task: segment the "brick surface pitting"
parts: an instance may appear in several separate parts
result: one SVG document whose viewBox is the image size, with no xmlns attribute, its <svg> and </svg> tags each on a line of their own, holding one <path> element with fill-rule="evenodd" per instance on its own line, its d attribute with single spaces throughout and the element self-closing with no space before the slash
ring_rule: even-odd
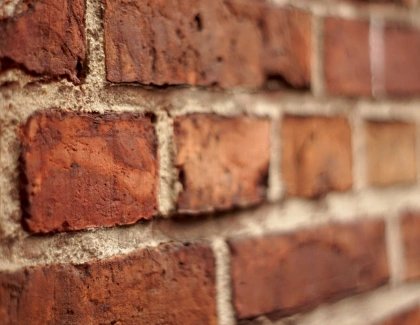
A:
<svg viewBox="0 0 420 325">
<path fill-rule="evenodd" d="M 142 249 L 126 255 L 100 261 L 94 261 L 77 266 L 67 265 L 40 266 L 9 273 L 0 273 L 0 318 L 2 324 L 157 324 L 216 325 L 215 284 L 214 258 L 210 248 L 202 244 L 194 244 L 187 246 L 180 244 L 166 244 L 154 249 Z"/>
<path fill-rule="evenodd" d="M 229 87 L 236 86 L 255 87 L 262 86 L 267 76 L 280 76 L 295 87 L 306 87 L 310 83 L 310 69 L 311 19 L 310 15 L 301 11 L 271 7 L 266 1 L 236 0 L 219 1 L 215 0 L 157 0 L 137 1 L 107 0 L 104 19 L 105 27 L 105 46 L 107 70 L 107 79 L 112 82 L 138 82 L 146 84 L 184 84 Z"/>
<path fill-rule="evenodd" d="M 420 278 L 420 213 L 414 212 L 410 212 L 405 214 L 402 218 L 401 223 L 401 228 L 404 251 L 405 267 L 405 275 L 407 279 L 411 280 Z"/>
<path fill-rule="evenodd" d="M 231 268 L 234 303 L 237 315 L 241 319 L 255 317 L 259 315 L 267 314 L 274 318 L 292 314 L 310 309 L 324 302 L 336 300 L 343 297 L 373 289 L 387 282 L 389 277 L 385 239 L 385 229 L 383 221 L 363 221 L 363 222 L 345 225 L 333 224 L 310 230 L 300 230 L 293 234 L 273 235 L 266 237 L 231 240 L 229 244 L 231 251 Z"/>
<path fill-rule="evenodd" d="M 84 26 L 85 2 L 81 0 L 42 0 L 37 1 L 25 1 L 23 5 L 23 11 L 16 16 L 0 20 L 0 69 L 16 66 L 24 69 L 32 73 L 50 77 L 67 77 L 75 82 L 79 82 L 79 74 L 85 59 L 85 35 Z"/>
<path fill-rule="evenodd" d="M 232 118 L 201 114 L 195 114 L 176 118 L 174 124 L 175 142 L 177 153 L 175 163 L 179 171 L 179 181 L 183 184 L 183 189 L 179 195 L 177 203 L 179 211 L 190 211 L 195 212 L 216 209 L 225 209 L 240 205 L 248 205 L 260 202 L 264 199 L 267 185 L 268 170 L 270 153 L 270 138 L 269 134 L 270 124 L 268 120 L 248 117 L 238 117 Z"/>
<path fill-rule="evenodd" d="M 412 27 L 394 25 L 390 25 L 385 28 L 384 35 L 385 50 L 384 57 L 384 64 L 385 86 L 387 94 L 399 96 L 412 95 L 420 94 L 420 66 L 419 62 L 420 52 L 420 29 L 416 29 Z"/>
<path fill-rule="evenodd" d="M 374 325 L 416 325 L 420 324 L 420 307 L 416 306 L 399 314 L 391 317 L 391 318 L 382 322 L 380 322 Z"/>
<path fill-rule="evenodd" d="M 334 95 L 357 96 L 371 96 L 371 76 L 369 46 L 369 22 L 365 21 L 351 20 L 346 20 L 339 18 L 326 18 L 324 22 L 324 55 L 323 59 L 326 91 Z"/>
<path fill-rule="evenodd" d="M 331 191 L 343 191 L 352 187 L 352 165 L 351 132 L 349 125 L 346 119 L 342 117 L 309 117 L 287 116 L 282 120 L 281 132 L 282 154 L 282 175 L 286 193 L 292 196 L 317 197 Z"/>
<path fill-rule="evenodd" d="M 22 145 L 23 175 L 26 180 L 25 192 L 25 222 L 30 232 L 43 233 L 55 231 L 77 230 L 89 227 L 110 226 L 133 223 L 141 219 L 150 219 L 157 211 L 158 164 L 157 147 L 157 140 L 150 116 L 130 113 L 118 114 L 77 114 L 73 112 L 43 111 L 29 118 L 21 133 Z"/>
<path fill-rule="evenodd" d="M 366 122 L 366 138 L 367 156 L 368 178 L 371 185 L 383 186 L 401 183 L 415 183 L 417 175 L 416 158 L 416 149 L 415 145 L 416 139 L 416 132 L 414 124 L 394 121 L 387 122 L 373 121 Z"/>
</svg>

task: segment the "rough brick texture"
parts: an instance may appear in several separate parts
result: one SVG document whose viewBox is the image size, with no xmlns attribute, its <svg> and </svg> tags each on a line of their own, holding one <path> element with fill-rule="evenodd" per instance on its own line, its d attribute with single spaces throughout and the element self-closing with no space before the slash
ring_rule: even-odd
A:
<svg viewBox="0 0 420 325">
<path fill-rule="evenodd" d="M 415 147 L 416 133 L 414 124 L 393 121 L 391 122 L 379 122 L 371 121 L 366 123 L 366 137 L 367 157 L 368 177 L 370 184 L 378 186 L 383 186 L 401 183 L 414 183 L 416 180 L 416 152 Z"/>
<path fill-rule="evenodd" d="M 326 18 L 324 22 L 324 55 L 323 59 L 324 63 L 325 85 L 326 91 L 332 94 L 338 95 L 359 96 L 371 96 L 371 78 L 369 54 L 369 22 L 365 21 L 347 20 L 336 18 Z"/>
<path fill-rule="evenodd" d="M 412 95 L 420 93 L 420 65 L 418 64 L 420 55 L 420 29 L 411 28 L 406 26 L 389 25 L 385 29 L 384 33 L 385 51 L 385 64 L 384 68 L 385 80 L 385 87 L 388 94 L 399 96 Z"/>
<path fill-rule="evenodd" d="M 266 237 L 231 240 L 229 244 L 232 256 L 231 265 L 234 305 L 239 319 L 255 317 L 259 315 L 266 314 L 276 317 L 288 315 L 310 309 L 321 303 L 338 299 L 353 294 L 370 290 L 387 282 L 389 276 L 388 269 L 384 229 L 384 223 L 380 221 L 366 221 L 358 223 L 344 225 L 334 224 L 311 230 L 301 230 L 293 234 L 273 235 Z"/>
<path fill-rule="evenodd" d="M 218 85 L 224 87 L 238 86 L 253 87 L 262 86 L 267 76 L 280 76 L 293 85 L 299 87 L 308 86 L 310 81 L 310 34 L 311 20 L 310 15 L 300 11 L 275 8 L 268 5 L 265 1 L 237 0 L 218 1 L 190 0 L 153 0 L 141 1 L 107 0 L 104 20 L 105 24 L 105 44 L 107 71 L 107 80 L 114 82 L 136 82 L 161 85 L 167 84 Z"/>
<path fill-rule="evenodd" d="M 415 306 L 415 307 L 406 311 L 395 316 L 393 316 L 389 319 L 382 322 L 377 323 L 376 325 L 416 325 L 420 324 L 420 310 L 418 306 Z"/>
<path fill-rule="evenodd" d="M 16 66 L 32 73 L 53 77 L 66 76 L 75 82 L 79 82 L 79 76 L 85 57 L 85 39 L 84 22 L 85 2 L 81 0 L 31 0 L 23 2 L 22 12 L 13 17 L 5 18 L 0 20 L 0 70 Z"/>
<path fill-rule="evenodd" d="M 174 124 L 175 142 L 177 153 L 175 162 L 179 172 L 179 179 L 183 186 L 183 190 L 179 194 L 177 203 L 179 211 L 190 211 L 195 212 L 216 209 L 226 209 L 234 206 L 255 204 L 262 201 L 265 196 L 267 183 L 270 149 L 270 143 L 269 136 L 270 124 L 268 120 L 248 117 L 227 118 L 214 115 L 196 114 L 177 118 Z"/>
<path fill-rule="evenodd" d="M 352 165 L 351 132 L 347 120 L 341 117 L 307 117 L 287 116 L 283 119 L 281 130 L 282 154 L 282 173 L 286 194 L 293 196 L 316 197 L 324 194 L 332 190 L 337 191 L 343 191 L 349 189 L 352 185 Z"/>
<path fill-rule="evenodd" d="M 131 113 L 122 114 L 88 115 L 81 115 L 71 112 L 48 111 L 34 114 L 22 129 L 21 136 L 22 144 L 23 174 L 26 184 L 24 193 L 25 199 L 25 222 L 30 232 L 43 233 L 54 231 L 76 230 L 88 227 L 111 226 L 118 224 L 129 224 L 141 219 L 150 219 L 157 210 L 158 164 L 156 137 L 150 116 Z"/>
<path fill-rule="evenodd" d="M 420 278 L 420 213 L 409 212 L 405 214 L 402 219 L 401 224 L 401 230 L 403 239 L 403 243 L 405 260 L 405 270 L 406 278 L 411 280 Z"/>
<path fill-rule="evenodd" d="M 201 324 L 216 325 L 214 258 L 210 248 L 204 245 L 166 244 L 154 249 L 145 249 L 123 256 L 101 261 L 94 261 L 77 266 L 69 265 L 40 266 L 11 273 L 0 273 L 0 317 L 2 324 L 149 324 Z"/>
</svg>

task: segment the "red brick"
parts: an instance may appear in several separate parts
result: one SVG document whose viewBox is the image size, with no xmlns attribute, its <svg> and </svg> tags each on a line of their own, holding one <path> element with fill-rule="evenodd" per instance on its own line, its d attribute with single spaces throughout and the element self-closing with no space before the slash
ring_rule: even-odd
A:
<svg viewBox="0 0 420 325">
<path fill-rule="evenodd" d="M 75 82 L 79 82 L 79 74 L 85 59 L 85 26 L 84 22 L 85 0 L 39 0 L 37 1 L 24 1 L 22 12 L 14 16 L 0 20 L 0 71 L 15 66 L 22 68 L 29 72 L 50 77 L 67 77 Z"/>
<path fill-rule="evenodd" d="M 24 177 L 27 183 L 25 189 L 26 213 L 25 222 L 30 232 L 43 233 L 57 231 L 76 230 L 92 227 L 109 226 L 134 223 L 140 219 L 150 219 L 157 211 L 158 166 L 157 147 L 157 140 L 150 116 L 131 113 L 117 114 L 77 114 L 73 112 L 48 111 L 37 113 L 29 118 L 21 133 L 23 166 Z"/>
<path fill-rule="evenodd" d="M 326 91 L 332 94 L 338 95 L 359 96 L 371 96 L 371 78 L 369 46 L 369 23 L 366 21 L 346 20 L 338 18 L 326 18 L 324 22 L 324 63 L 325 85 Z"/>
<path fill-rule="evenodd" d="M 385 76 L 385 87 L 387 94 L 400 96 L 420 94 L 420 66 L 419 62 L 420 52 L 420 29 L 416 29 L 405 26 L 390 25 L 386 27 L 384 32 L 385 52 L 385 64 L 384 68 Z"/>
<path fill-rule="evenodd" d="M 367 164 L 368 168 L 368 178 L 371 185 L 384 186 L 401 183 L 414 183 L 416 180 L 416 153 L 415 146 L 416 136 L 415 125 L 411 123 L 406 123 L 394 121 L 390 122 L 369 121 L 366 125 Z"/>
<path fill-rule="evenodd" d="M 402 219 L 401 224 L 401 230 L 403 238 L 403 242 L 405 263 L 405 272 L 407 280 L 420 279 L 420 213 L 411 212 L 405 214 Z"/>
<path fill-rule="evenodd" d="M 185 84 L 209 86 L 217 84 L 222 87 L 231 87 L 235 86 L 256 87 L 263 85 L 267 76 L 280 76 L 295 87 L 307 87 L 310 81 L 310 70 L 311 18 L 309 14 L 297 10 L 272 8 L 266 1 L 240 0 L 229 0 L 225 1 L 181 0 L 168 1 L 164 0 L 143 1 L 125 0 L 107 0 L 104 20 L 105 26 L 105 47 L 107 70 L 107 79 L 112 82 L 138 82 L 146 84 Z"/>
<path fill-rule="evenodd" d="M 308 310 L 324 302 L 334 301 L 347 296 L 367 291 L 377 287 L 387 282 L 389 277 L 384 230 L 384 223 L 380 221 L 364 221 L 356 224 L 333 224 L 309 230 L 300 230 L 295 233 L 255 238 L 238 239 L 229 241 L 231 252 L 231 268 L 234 304 L 238 318 L 243 319 L 265 314 L 272 318 L 281 317 Z"/>
<path fill-rule="evenodd" d="M 268 120 L 249 117 L 240 117 L 230 118 L 213 115 L 196 114 L 176 118 L 174 125 L 176 151 L 176 165 L 179 171 L 179 179 L 184 189 L 180 192 L 177 203 L 179 211 L 190 211 L 195 212 L 216 209 L 226 209 L 234 206 L 256 204 L 264 199 L 266 190 L 270 151 L 270 143 L 269 136 L 270 124 Z"/>
<path fill-rule="evenodd" d="M 187 247 L 181 244 L 167 244 L 154 249 L 142 249 L 128 255 L 101 261 L 93 261 L 77 266 L 65 265 L 40 266 L 17 271 L 13 273 L 0 273 L 0 317 L 2 324 L 163 324 L 201 324 L 216 325 L 214 258 L 211 249 L 204 245 L 191 245 Z"/>
<path fill-rule="evenodd" d="M 287 116 L 283 119 L 281 130 L 282 154 L 282 174 L 286 192 L 290 196 L 301 196 L 310 198 L 317 197 L 331 191 L 343 191 L 352 187 L 352 164 L 351 133 L 349 125 L 346 119 L 342 117 L 309 117 Z"/>
<path fill-rule="evenodd" d="M 416 325 L 420 324 L 420 310 L 418 306 L 415 306 L 415 307 L 405 311 L 395 316 L 393 316 L 389 319 L 379 323 L 376 325 Z"/>
</svg>

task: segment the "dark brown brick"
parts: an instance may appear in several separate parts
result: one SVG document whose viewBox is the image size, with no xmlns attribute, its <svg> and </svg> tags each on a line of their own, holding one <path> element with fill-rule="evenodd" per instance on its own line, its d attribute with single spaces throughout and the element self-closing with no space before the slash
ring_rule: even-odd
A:
<svg viewBox="0 0 420 325">
<path fill-rule="evenodd" d="M 191 245 L 187 247 L 181 244 L 166 244 L 154 249 L 142 249 L 128 255 L 101 261 L 94 261 L 80 265 L 55 265 L 30 268 L 10 273 L 0 273 L 0 318 L 2 324 L 130 324 L 201 324 L 216 325 L 214 258 L 211 249 L 204 245 Z"/>
<path fill-rule="evenodd" d="M 365 21 L 347 20 L 339 18 L 326 18 L 324 22 L 324 63 L 325 85 L 326 91 L 332 94 L 338 95 L 359 96 L 371 96 L 371 78 L 369 46 L 369 23 Z"/>
<path fill-rule="evenodd" d="M 216 84 L 222 87 L 244 86 L 249 87 L 257 87 L 262 85 L 267 77 L 281 76 L 289 83 L 297 87 L 307 87 L 310 81 L 310 68 L 311 18 L 309 14 L 296 10 L 271 7 L 266 1 L 240 0 L 212 1 L 196 0 L 149 0 L 145 1 L 123 0 L 107 0 L 105 14 L 105 46 L 107 70 L 107 80 L 114 82 L 138 82 L 146 84 L 185 84 L 209 86 Z"/>
<path fill-rule="evenodd" d="M 376 325 L 416 325 L 420 324 L 420 310 L 418 306 L 414 306 L 414 307 L 399 314 L 391 317 L 391 318 L 382 322 L 377 323 Z"/>
<path fill-rule="evenodd" d="M 416 151 L 415 147 L 416 137 L 415 125 L 411 123 L 406 123 L 394 121 L 390 122 L 368 121 L 366 127 L 367 162 L 368 170 L 368 177 L 370 184 L 378 186 L 384 186 L 401 183 L 415 183 L 417 171 L 416 164 Z"/>
<path fill-rule="evenodd" d="M 85 26 L 84 22 L 85 0 L 31 0 L 22 2 L 22 12 L 12 17 L 0 19 L 0 70 L 16 66 L 33 73 L 50 77 L 67 77 L 75 82 L 79 82 L 79 74 L 85 59 Z"/>
<path fill-rule="evenodd" d="M 214 209 L 226 209 L 234 206 L 255 204 L 262 201 L 265 196 L 267 181 L 270 151 L 270 141 L 269 136 L 270 124 L 268 120 L 248 117 L 227 118 L 214 115 L 196 114 L 176 118 L 174 128 L 177 153 L 176 158 L 176 165 L 179 170 L 179 179 L 183 186 L 177 201 L 179 211 L 206 211 Z"/>
<path fill-rule="evenodd" d="M 291 234 L 273 235 L 267 237 L 239 239 L 229 241 L 231 252 L 231 265 L 234 305 L 239 319 L 250 318 L 265 314 L 273 318 L 289 315 L 299 312 L 308 310 L 322 303 L 339 299 L 354 294 L 370 290 L 387 282 L 389 277 L 383 221 L 364 221 L 359 223 L 349 224 L 333 224 L 309 230 L 301 230 Z"/>
<path fill-rule="evenodd" d="M 420 29 L 411 28 L 406 26 L 399 26 L 393 25 L 385 28 L 384 36 L 385 46 L 385 64 L 384 68 L 385 74 L 385 87 L 387 94 L 400 96 L 420 94 L 420 66 L 419 62 L 420 52 Z"/>
<path fill-rule="evenodd" d="M 420 213 L 410 212 L 405 214 L 402 218 L 401 225 L 401 230 L 403 238 L 403 242 L 405 263 L 405 270 L 406 278 L 410 280 L 416 279 L 420 279 Z"/>
<path fill-rule="evenodd" d="M 349 125 L 346 119 L 342 117 L 309 117 L 287 116 L 283 119 L 281 130 L 282 154 L 282 175 L 286 193 L 292 196 L 317 197 L 331 191 L 343 191 L 352 187 L 352 164 L 351 133 Z"/>
<path fill-rule="evenodd" d="M 26 211 L 25 223 L 31 232 L 44 233 L 56 231 L 77 230 L 89 227 L 109 226 L 134 223 L 140 219 L 150 219 L 157 211 L 158 164 L 157 147 L 157 140 L 150 116 L 131 113 L 117 114 L 78 114 L 71 112 L 50 111 L 37 113 L 30 118 L 21 131 L 22 147 L 22 156 L 24 163 L 23 173 L 27 183 L 25 191 Z"/>
</svg>

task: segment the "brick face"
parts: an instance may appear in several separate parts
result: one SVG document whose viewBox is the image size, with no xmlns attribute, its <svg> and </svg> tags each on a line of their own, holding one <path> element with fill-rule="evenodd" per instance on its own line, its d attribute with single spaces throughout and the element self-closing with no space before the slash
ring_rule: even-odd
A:
<svg viewBox="0 0 420 325">
<path fill-rule="evenodd" d="M 406 26 L 389 25 L 385 29 L 384 33 L 385 51 L 385 64 L 384 68 L 385 76 L 385 87 L 388 94 L 399 96 L 412 95 L 420 93 L 420 67 L 419 63 L 420 51 L 420 29 L 411 28 Z"/>
<path fill-rule="evenodd" d="M 335 95 L 358 96 L 371 96 L 371 79 L 369 49 L 369 23 L 365 21 L 347 20 L 336 18 L 326 18 L 324 22 L 324 55 L 323 59 L 324 63 L 325 85 L 326 91 Z"/>
<path fill-rule="evenodd" d="M 35 74 L 56 77 L 66 76 L 75 82 L 79 82 L 80 69 L 85 61 L 85 38 L 84 25 L 85 2 L 81 0 L 42 0 L 37 1 L 25 1 L 23 11 L 15 17 L 0 19 L 0 69 L 16 66 Z"/>
<path fill-rule="evenodd" d="M 343 191 L 352 187 L 352 167 L 351 134 L 350 128 L 346 119 L 341 117 L 308 117 L 286 116 L 282 122 L 281 131 L 282 153 L 282 174 L 286 192 L 290 196 L 316 197 L 331 191 Z"/>
<path fill-rule="evenodd" d="M 402 218 L 401 225 L 401 229 L 403 241 L 405 264 L 405 270 L 406 278 L 410 280 L 416 279 L 420 279 L 420 213 L 406 213 Z"/>
<path fill-rule="evenodd" d="M 384 225 L 383 221 L 364 221 L 359 223 L 343 225 L 333 224 L 310 230 L 300 230 L 292 234 L 274 235 L 267 237 L 238 239 L 229 241 L 231 252 L 231 267 L 234 304 L 238 318 L 242 319 L 255 317 L 263 314 L 267 314 L 274 318 L 289 315 L 310 309 L 324 302 L 333 301 L 343 297 L 373 289 L 387 282 L 389 275 L 385 243 Z"/>
<path fill-rule="evenodd" d="M 296 10 L 282 9 L 271 7 L 264 1 L 238 0 L 219 1 L 185 0 L 168 1 L 164 0 L 152 1 L 140 1 L 107 0 L 104 20 L 105 26 L 105 46 L 107 70 L 107 79 L 112 82 L 136 82 L 159 85 L 170 84 L 185 84 L 209 86 L 217 84 L 222 87 L 231 87 L 235 86 L 256 87 L 263 85 L 267 75 L 279 75 L 292 85 L 299 87 L 308 86 L 310 81 L 310 24 L 311 20 L 310 15 Z"/>
<path fill-rule="evenodd" d="M 142 219 L 150 219 L 157 211 L 158 164 L 157 147 L 157 140 L 150 116 L 130 113 L 122 114 L 86 115 L 69 112 L 47 111 L 34 114 L 22 129 L 21 136 L 22 143 L 23 175 L 26 181 L 26 186 L 24 191 L 26 216 L 24 220 L 29 230 L 36 233 L 44 233 L 56 231 L 77 230 L 89 227 L 112 226 L 119 224 L 130 224 Z"/>
<path fill-rule="evenodd" d="M 389 319 L 382 322 L 380 322 L 374 325 L 416 325 L 420 324 L 420 310 L 418 306 L 416 306 L 413 308 L 405 311 L 397 315 L 393 316 Z"/>
<path fill-rule="evenodd" d="M 0 273 L 0 318 L 3 324 L 154 324 L 199 324 L 216 325 L 214 257 L 210 248 L 203 244 L 194 244 L 187 246 L 180 244 L 167 244 L 151 249 L 142 249 L 130 254 L 100 261 L 94 261 L 75 266 L 67 265 L 40 266 L 17 271 L 13 273 Z"/>
<path fill-rule="evenodd" d="M 195 114 L 176 118 L 174 124 L 175 142 L 177 153 L 175 163 L 179 171 L 179 179 L 183 186 L 183 190 L 179 194 L 177 203 L 179 211 L 190 211 L 195 212 L 216 209 L 225 209 L 240 205 L 246 205 L 258 203 L 264 199 L 266 190 L 270 151 L 269 149 L 270 143 L 269 137 L 270 124 L 268 120 L 249 117 L 241 117 L 229 118 L 203 114 Z"/>
<path fill-rule="evenodd" d="M 414 183 L 416 180 L 416 158 L 415 145 L 416 133 L 414 124 L 393 121 L 391 122 L 382 122 L 370 121 L 366 123 L 366 139 L 367 155 L 368 177 L 370 185 L 383 186 L 401 183 Z"/>
</svg>

